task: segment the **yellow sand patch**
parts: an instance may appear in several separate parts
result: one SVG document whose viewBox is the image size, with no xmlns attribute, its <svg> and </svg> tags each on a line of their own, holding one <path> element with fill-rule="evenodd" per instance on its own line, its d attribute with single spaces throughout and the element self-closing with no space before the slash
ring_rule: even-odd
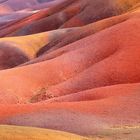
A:
<svg viewBox="0 0 140 140">
<path fill-rule="evenodd" d="M 13 126 L 1 125 L 0 128 L 0 140 L 87 140 L 89 139 L 80 136 L 68 133 L 57 131 L 45 129 L 35 128 L 29 127 L 25 127 Z"/>
<path fill-rule="evenodd" d="M 126 10 L 130 10 L 128 9 L 131 8 L 140 2 L 139 0 L 116 0 L 118 5 L 118 7 L 122 7 L 122 9 Z"/>
<path fill-rule="evenodd" d="M 1 38 L 0 41 L 0 42 L 13 43 L 24 52 L 25 52 L 25 55 L 26 53 L 28 57 L 33 58 L 34 58 L 38 50 L 42 47 L 48 43 L 48 32 L 46 32 L 42 33 L 36 34 L 24 36 L 12 37 Z"/>
</svg>

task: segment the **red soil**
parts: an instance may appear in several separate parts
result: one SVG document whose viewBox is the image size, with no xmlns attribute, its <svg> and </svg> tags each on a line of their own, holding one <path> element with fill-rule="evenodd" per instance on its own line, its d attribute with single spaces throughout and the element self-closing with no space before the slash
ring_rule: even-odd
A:
<svg viewBox="0 0 140 140">
<path fill-rule="evenodd" d="M 139 28 L 139 19 L 133 19 L 115 26 L 109 29 L 79 41 L 77 44 L 79 43 L 79 49 L 72 51 L 54 59 L 53 59 L 49 61 L 53 61 L 67 55 L 69 56 L 76 56 L 77 61 L 79 57 L 84 59 L 81 59 L 80 63 L 76 64 L 74 60 L 72 61 L 71 62 L 70 66 L 74 65 L 71 63 L 75 63 L 78 67 L 79 69 L 84 63 L 84 67 L 85 65 L 86 60 L 91 64 L 86 68 L 82 68 L 83 71 L 79 73 L 79 74 L 64 82 L 47 89 L 48 94 L 52 93 L 55 97 L 56 96 L 77 92 L 92 88 L 104 86 L 117 84 L 124 83 L 132 83 L 139 82 L 140 79 L 139 74 L 140 69 L 139 64 L 139 30 L 136 29 Z M 102 37 L 105 40 L 100 41 Z M 75 58 L 73 57 L 72 58 L 71 60 Z M 72 70 L 72 68 L 69 69 Z"/>
<path fill-rule="evenodd" d="M 2 11 L 0 17 L 0 106 L 0 124 L 23 126 L 30 126 L 46 128 L 65 131 L 85 135 L 101 134 L 105 130 L 116 127 L 133 126 L 131 127 L 140 126 L 140 96 L 139 92 L 140 88 L 140 15 L 140 0 L 94 0 L 67 0 L 51 1 L 53 2 L 33 0 L 25 1 L 15 0 L 8 0 L 4 1 L 0 1 L 0 10 Z"/>
<path fill-rule="evenodd" d="M 91 101 L 79 102 L 71 102 L 55 103 L 51 104 L 45 103 L 22 105 L 6 105 L 8 106 L 1 105 L 0 118 L 1 116 L 1 123 L 5 124 L 9 124 L 31 126 L 42 127 L 61 130 L 66 131 L 72 132 L 80 134 L 93 134 L 109 127 L 128 125 L 139 125 L 139 119 L 140 111 L 138 107 L 140 105 L 139 98 L 140 100 L 139 92 L 140 84 L 130 84 L 128 85 L 120 85 L 112 87 L 108 87 L 100 89 L 93 90 L 92 94 L 96 94 L 95 96 L 100 94 L 100 99 L 95 98 Z M 106 97 L 104 91 L 109 91 L 111 95 Z M 82 125 L 80 129 L 76 128 L 80 126 L 78 125 Z M 100 91 L 99 94 L 95 91 Z M 86 95 L 84 99 L 86 101 Z"/>
</svg>

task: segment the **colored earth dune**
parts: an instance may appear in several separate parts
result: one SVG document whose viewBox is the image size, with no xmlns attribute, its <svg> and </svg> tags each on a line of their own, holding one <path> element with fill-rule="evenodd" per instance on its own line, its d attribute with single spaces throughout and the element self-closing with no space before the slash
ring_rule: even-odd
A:
<svg viewBox="0 0 140 140">
<path fill-rule="evenodd" d="M 97 140 L 140 140 L 140 46 L 140 0 L 0 0 L 0 140 Z"/>
</svg>

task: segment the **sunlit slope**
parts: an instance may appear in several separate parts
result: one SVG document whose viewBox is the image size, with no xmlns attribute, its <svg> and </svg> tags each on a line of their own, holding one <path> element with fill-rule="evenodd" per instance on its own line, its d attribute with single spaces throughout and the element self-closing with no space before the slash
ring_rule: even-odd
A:
<svg viewBox="0 0 140 140">
<path fill-rule="evenodd" d="M 33 140 L 73 140 L 71 139 L 76 140 L 88 140 L 88 138 L 81 137 L 77 135 L 67 133 L 63 132 L 56 131 L 44 129 L 35 128 L 27 127 L 11 126 L 7 126 L 1 125 L 0 128 L 0 139 L 7 140 L 30 140 L 28 139 Z"/>
</svg>

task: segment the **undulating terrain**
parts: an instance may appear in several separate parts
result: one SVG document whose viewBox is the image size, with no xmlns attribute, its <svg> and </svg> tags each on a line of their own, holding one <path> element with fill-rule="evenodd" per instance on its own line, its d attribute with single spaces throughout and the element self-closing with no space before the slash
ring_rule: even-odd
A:
<svg viewBox="0 0 140 140">
<path fill-rule="evenodd" d="M 99 140 L 140 140 L 140 0 L 0 0 L 0 140 Z"/>
</svg>

